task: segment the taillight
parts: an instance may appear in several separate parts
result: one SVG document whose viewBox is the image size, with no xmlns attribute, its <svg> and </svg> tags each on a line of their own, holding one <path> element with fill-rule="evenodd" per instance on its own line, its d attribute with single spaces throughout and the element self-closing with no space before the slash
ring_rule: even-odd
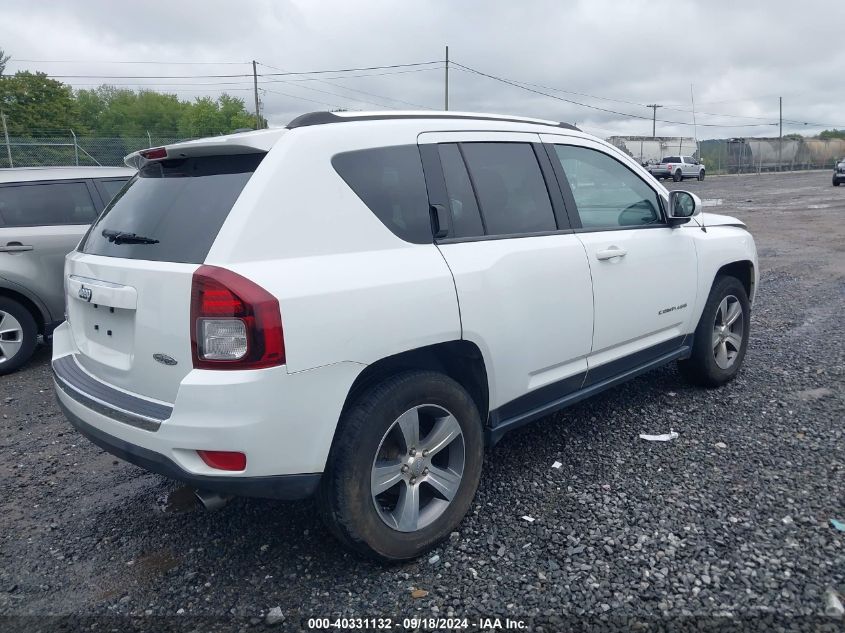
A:
<svg viewBox="0 0 845 633">
<path fill-rule="evenodd" d="M 277 299 L 255 283 L 234 272 L 219 267 L 203 265 L 194 273 L 192 281 L 190 326 L 193 366 L 199 369 L 258 369 L 285 364 L 285 352 L 280 310 Z"/>
</svg>

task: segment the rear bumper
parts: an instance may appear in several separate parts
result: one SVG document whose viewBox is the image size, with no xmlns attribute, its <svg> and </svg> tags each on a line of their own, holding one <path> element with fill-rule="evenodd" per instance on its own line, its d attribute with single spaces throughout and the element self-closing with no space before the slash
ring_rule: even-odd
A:
<svg viewBox="0 0 845 633">
<path fill-rule="evenodd" d="M 71 423 L 105 450 L 147 469 L 198 486 L 224 493 L 290 499 L 311 493 L 325 467 L 341 411 L 350 387 L 364 366 L 357 363 L 344 362 L 292 373 L 281 367 L 247 371 L 192 370 L 180 381 L 174 403 L 154 401 L 104 382 L 77 362 L 79 351 L 74 344 L 72 331 L 65 323 L 54 331 L 53 362 L 57 398 Z M 197 450 L 239 451 L 247 455 L 246 468 L 238 473 L 210 468 L 199 456 Z"/>
<path fill-rule="evenodd" d="M 147 470 L 201 489 L 211 490 L 222 494 L 291 500 L 307 498 L 315 492 L 319 484 L 321 475 L 317 473 L 268 476 L 258 477 L 241 477 L 198 475 L 186 471 L 162 454 L 141 447 L 107 434 L 83 420 L 66 406 L 59 397 L 59 405 L 72 426 L 92 442 L 109 453 Z"/>
</svg>

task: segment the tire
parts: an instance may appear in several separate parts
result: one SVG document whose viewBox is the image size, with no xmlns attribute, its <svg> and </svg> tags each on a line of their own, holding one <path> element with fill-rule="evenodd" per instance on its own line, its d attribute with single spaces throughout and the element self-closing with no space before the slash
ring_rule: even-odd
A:
<svg viewBox="0 0 845 633">
<path fill-rule="evenodd" d="M 705 178 L 705 172 L 706 171 L 702 170 L 699 172 L 698 179 L 699 181 L 703 181 Z"/>
<path fill-rule="evenodd" d="M 674 182 L 678 182 L 683 180 L 683 176 L 681 171 L 677 170 L 673 175 L 672 177 Z"/>
<path fill-rule="evenodd" d="M 468 510 L 478 487 L 483 459 L 482 423 L 476 405 L 465 389 L 446 375 L 431 371 L 409 371 L 390 377 L 362 393 L 342 415 L 317 496 L 319 509 L 330 531 L 351 549 L 365 556 L 385 562 L 408 560 L 419 556 L 447 537 L 459 524 Z M 417 449 L 432 445 L 434 430 L 442 433 L 451 432 L 454 437 L 427 456 Z M 377 478 L 377 461 L 384 474 L 381 494 L 373 495 Z M 438 493 L 435 482 L 447 489 L 443 482 L 449 482 L 449 494 Z M 408 507 L 419 509 L 416 521 L 404 517 L 414 517 L 413 512 L 402 513 Z M 404 430 L 413 427 L 415 419 L 418 437 Z M 408 448 L 409 438 L 417 437 L 417 446 Z M 449 478 L 437 479 L 435 473 L 451 474 Z M 462 470 L 461 477 L 454 477 L 457 470 Z"/>
<path fill-rule="evenodd" d="M 834 178 L 832 182 L 833 186 L 837 187 L 840 186 L 840 182 L 839 180 Z"/>
<path fill-rule="evenodd" d="M 36 347 L 38 332 L 36 321 L 28 309 L 18 302 L 12 299 L 0 297 L 0 375 L 8 374 L 17 370 L 30 359 Z"/>
<path fill-rule="evenodd" d="M 718 387 L 734 379 L 742 364 L 747 348 L 750 326 L 750 304 L 743 284 L 733 276 L 723 276 L 716 279 L 704 308 L 700 321 L 695 331 L 691 358 L 678 362 L 679 369 L 684 377 L 694 384 L 710 387 Z M 724 316 L 726 312 L 729 318 L 737 305 L 741 311 L 732 324 L 720 332 L 720 324 L 725 322 Z"/>
</svg>

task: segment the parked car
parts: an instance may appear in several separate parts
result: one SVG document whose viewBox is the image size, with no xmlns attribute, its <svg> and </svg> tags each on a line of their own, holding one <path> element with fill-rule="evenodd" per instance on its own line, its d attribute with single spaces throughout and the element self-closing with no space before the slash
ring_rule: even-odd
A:
<svg viewBox="0 0 845 633">
<path fill-rule="evenodd" d="M 839 186 L 843 182 L 845 182 L 845 157 L 837 161 L 833 171 L 832 182 L 833 186 Z"/>
<path fill-rule="evenodd" d="M 64 320 L 63 266 L 66 254 L 73 250 L 90 224 L 136 170 L 126 168 L 94 167 L 0 168 L 0 375 L 16 370 L 30 358 L 36 347 L 38 336 L 49 337 L 55 326 Z"/>
<path fill-rule="evenodd" d="M 104 449 L 130 462 L 197 487 L 203 503 L 217 505 L 229 494 L 294 499 L 314 495 L 331 531 L 353 549 L 382 560 L 408 559 L 423 553 L 454 530 L 470 506 L 481 475 L 483 448 L 520 426 L 673 360 L 694 383 L 718 386 L 734 378 L 745 356 L 758 267 L 754 240 L 738 219 L 702 213 L 700 199 L 688 192 L 669 192 L 621 150 L 564 124 L 509 116 L 425 113 L 314 113 L 298 117 L 284 129 L 255 131 L 144 150 L 126 159 L 141 169 L 66 260 L 68 320 L 54 332 L 53 367 L 59 402 L 71 424 Z"/>
<path fill-rule="evenodd" d="M 659 180 L 671 177 L 675 182 L 681 181 L 685 178 L 693 177 L 703 181 L 705 177 L 705 166 L 701 163 L 692 157 L 686 156 L 671 156 L 662 158 L 660 163 L 649 166 L 648 169 L 653 176 Z"/>
</svg>

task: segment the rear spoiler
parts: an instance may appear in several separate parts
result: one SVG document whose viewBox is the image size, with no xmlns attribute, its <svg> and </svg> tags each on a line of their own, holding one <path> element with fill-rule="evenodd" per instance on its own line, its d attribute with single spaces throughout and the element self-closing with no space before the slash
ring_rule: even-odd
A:
<svg viewBox="0 0 845 633">
<path fill-rule="evenodd" d="M 124 159 L 124 163 L 129 167 L 139 169 L 153 162 L 170 159 L 177 159 L 193 157 L 264 153 L 269 151 L 287 130 L 283 129 L 270 129 L 180 142 L 164 146 L 139 150 L 128 155 Z"/>
</svg>

